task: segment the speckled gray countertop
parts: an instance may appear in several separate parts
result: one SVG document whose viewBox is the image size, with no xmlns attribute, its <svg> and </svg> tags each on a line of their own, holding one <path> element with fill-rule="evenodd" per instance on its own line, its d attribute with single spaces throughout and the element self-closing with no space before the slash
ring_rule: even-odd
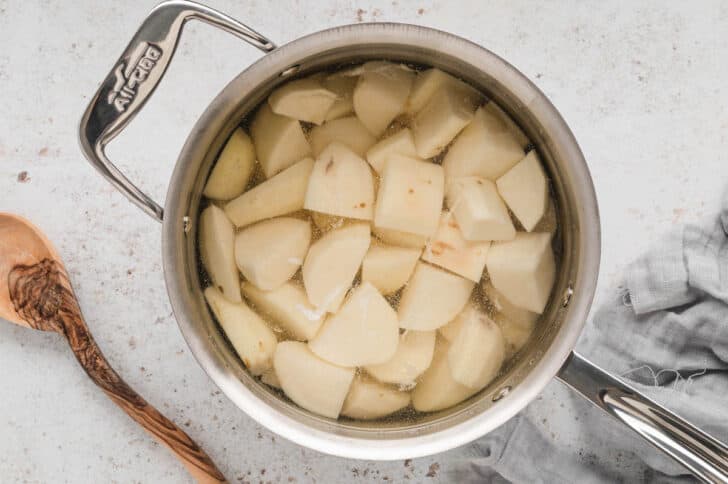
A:
<svg viewBox="0 0 728 484">
<path fill-rule="evenodd" d="M 35 221 L 56 243 L 68 267 L 89 324 L 103 351 L 128 382 L 206 448 L 233 482 L 324 482 L 415 481 L 437 482 L 451 459 L 463 455 L 463 449 L 422 459 L 384 463 L 344 460 L 303 449 L 258 426 L 220 393 L 196 363 L 176 327 L 166 295 L 161 267 L 160 226 L 125 200 L 84 161 L 77 145 L 77 125 L 83 109 L 153 2 L 37 1 L 0 1 L 0 210 L 19 213 Z M 259 1 L 216 0 L 210 4 L 247 23 L 281 43 L 326 27 L 361 21 L 400 21 L 432 26 L 464 36 L 495 51 L 524 72 L 550 97 L 572 128 L 592 169 L 602 214 L 603 255 L 597 300 L 616 281 L 622 267 L 659 234 L 677 223 L 701 218 L 715 211 L 728 173 L 728 66 L 723 48 L 728 41 L 728 3 L 714 2 L 566 2 L 538 5 L 529 1 Z M 188 478 L 180 464 L 122 413 L 83 375 L 61 338 L 0 323 L 0 482 L 185 482 Z M 192 23 L 160 88 L 138 119 L 108 149 L 112 159 L 158 201 L 163 199 L 175 158 L 191 127 L 213 96 L 237 73 L 260 55 L 255 49 L 226 34 Z M 556 437 L 569 425 L 569 416 L 555 414 L 548 420 Z M 542 397 L 558 406 L 559 383 L 551 383 Z"/>
</svg>

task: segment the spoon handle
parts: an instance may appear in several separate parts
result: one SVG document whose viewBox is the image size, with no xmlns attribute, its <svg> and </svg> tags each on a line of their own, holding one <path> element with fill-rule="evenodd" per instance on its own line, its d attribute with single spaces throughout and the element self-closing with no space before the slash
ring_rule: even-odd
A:
<svg viewBox="0 0 728 484">
<path fill-rule="evenodd" d="M 11 297 L 20 316 L 36 329 L 58 332 L 65 335 L 77 359 L 90 378 L 124 411 L 161 443 L 168 447 L 180 460 L 194 479 L 201 483 L 225 483 L 225 478 L 206 453 L 183 431 L 135 392 L 112 368 L 97 345 L 86 324 L 66 272 L 61 264 L 51 259 L 45 259 L 39 263 L 29 266 L 16 266 L 11 275 Z"/>
</svg>

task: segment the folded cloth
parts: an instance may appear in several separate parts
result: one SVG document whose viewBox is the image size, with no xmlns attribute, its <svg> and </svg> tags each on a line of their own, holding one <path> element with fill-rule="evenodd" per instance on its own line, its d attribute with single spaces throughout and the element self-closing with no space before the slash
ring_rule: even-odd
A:
<svg viewBox="0 0 728 484">
<path fill-rule="evenodd" d="M 603 368 L 622 377 L 641 392 L 724 442 L 728 442 L 728 195 L 727 191 L 720 216 L 704 225 L 688 225 L 672 232 L 627 268 L 623 284 L 613 289 L 609 298 L 594 314 L 577 345 L 578 351 Z M 513 420 L 468 447 L 442 470 L 452 482 L 499 482 L 534 483 L 691 482 L 695 479 L 683 468 L 587 401 L 557 382 L 552 382 L 541 395 Z"/>
</svg>

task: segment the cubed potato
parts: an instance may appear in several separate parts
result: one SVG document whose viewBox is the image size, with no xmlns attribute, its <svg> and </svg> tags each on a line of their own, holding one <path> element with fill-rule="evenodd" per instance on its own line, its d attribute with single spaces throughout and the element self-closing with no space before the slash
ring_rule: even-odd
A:
<svg viewBox="0 0 728 484">
<path fill-rule="evenodd" d="M 418 72 L 413 83 L 411 91 L 406 106 L 407 113 L 415 114 L 419 112 L 437 92 L 447 89 L 454 89 L 459 91 L 463 97 L 467 99 L 472 106 L 477 106 L 482 102 L 483 96 L 474 88 L 460 80 L 436 68 L 431 68 L 424 71 Z"/>
<path fill-rule="evenodd" d="M 341 227 L 345 222 L 345 218 L 317 212 L 311 210 L 310 214 L 312 220 L 318 229 L 323 232 L 326 232 L 333 229 Z"/>
<path fill-rule="evenodd" d="M 430 158 L 439 155 L 450 143 L 473 119 L 475 109 L 467 98 L 462 96 L 459 90 L 453 89 L 445 89 L 436 93 L 421 111 L 415 117 L 412 130 L 415 145 L 418 155 L 422 158 Z"/>
<path fill-rule="evenodd" d="M 523 131 L 508 114 L 506 114 L 495 102 L 491 101 L 483 106 L 483 109 L 487 112 L 497 117 L 504 124 L 505 124 L 508 130 L 519 145 L 525 150 L 530 143 L 530 141 Z"/>
<path fill-rule="evenodd" d="M 510 359 L 514 355 L 523 348 L 530 338 L 535 329 L 535 325 L 527 326 L 521 326 L 512 322 L 504 317 L 496 317 L 495 321 L 500 328 L 506 343 L 506 359 Z"/>
<path fill-rule="evenodd" d="M 496 312 L 496 319 L 501 315 L 516 324 L 529 327 L 534 325 L 539 318 L 539 314 L 517 306 L 512 303 L 502 294 L 489 281 L 483 283 L 481 287 L 484 298 L 491 304 Z"/>
<path fill-rule="evenodd" d="M 529 233 L 519 232 L 512 241 L 493 243 L 487 257 L 486 266 L 493 286 L 509 301 L 514 305 L 539 314 L 543 313 L 549 298 L 555 279 L 555 265 L 553 253 L 551 247 L 551 234 L 533 232 Z"/>
<path fill-rule="evenodd" d="M 465 240 L 456 221 L 451 212 L 446 211 L 442 214 L 437 232 L 429 240 L 422 255 L 422 259 L 475 282 L 479 282 L 485 265 L 486 257 L 490 245 L 489 241 L 472 242 Z"/>
<path fill-rule="evenodd" d="M 272 111 L 268 103 L 264 103 L 258 110 L 251 125 L 251 133 L 258 160 L 265 176 L 269 178 L 282 171 L 303 158 L 311 155 L 311 149 L 298 120 L 289 117 L 276 114 Z"/>
<path fill-rule="evenodd" d="M 268 99 L 268 103 L 275 114 L 283 115 L 297 120 L 309 122 L 319 125 L 323 123 L 327 114 L 337 99 L 337 94 L 323 87 L 320 76 L 312 76 L 307 78 L 288 81 L 271 93 Z"/>
<path fill-rule="evenodd" d="M 237 227 L 242 227 L 261 220 L 295 212 L 303 208 L 309 177 L 314 165 L 314 160 L 310 158 L 305 158 L 287 169 L 247 191 L 235 199 L 226 204 L 224 208 L 227 215 Z"/>
<path fill-rule="evenodd" d="M 420 248 L 416 249 L 380 244 L 372 244 L 362 262 L 362 280 L 370 282 L 375 287 L 384 295 L 393 294 L 408 282 L 421 252 Z"/>
<path fill-rule="evenodd" d="M 548 192 L 547 179 L 539 158 L 534 149 L 495 182 L 500 195 L 526 231 L 532 231 L 545 214 L 548 201 Z"/>
<path fill-rule="evenodd" d="M 254 285 L 248 282 L 242 284 L 241 289 L 247 300 L 251 302 L 262 315 L 269 317 L 271 321 L 279 326 L 294 339 L 301 341 L 307 341 L 313 338 L 316 334 L 324 320 L 324 314 L 317 311 L 309 302 L 303 288 L 298 282 L 288 281 L 277 288 L 269 291 L 260 290 Z"/>
<path fill-rule="evenodd" d="M 391 359 L 382 364 L 366 366 L 366 372 L 381 382 L 400 385 L 406 387 L 414 385 L 415 379 L 429 367 L 432 360 L 436 338 L 435 331 L 418 331 L 410 330 L 400 335 L 396 352 Z"/>
<path fill-rule="evenodd" d="M 280 217 L 260 222 L 247 228 L 237 234 L 235 241 L 235 257 L 238 268 L 245 278 L 259 289 L 266 291 L 276 289 L 291 278 L 301 265 L 308 250 L 311 239 L 311 229 L 309 221 L 286 217 Z"/>
<path fill-rule="evenodd" d="M 332 230 L 323 235 L 319 240 L 312 244 L 304 262 L 302 270 L 303 280 L 309 302 L 321 311 L 336 312 L 340 306 L 357 273 L 370 244 L 371 238 L 369 224 L 358 222 Z"/>
<path fill-rule="evenodd" d="M 371 169 L 365 161 L 343 144 L 334 141 L 318 157 L 310 176 L 304 204 L 305 209 L 327 214 L 355 219 L 372 220 L 374 211 L 374 183 Z"/>
<path fill-rule="evenodd" d="M 427 237 L 420 235 L 389 229 L 374 226 L 373 229 L 373 233 L 382 241 L 388 244 L 403 247 L 422 249 L 426 245 Z"/>
<path fill-rule="evenodd" d="M 337 94 L 336 100 L 327 113 L 325 119 L 329 121 L 354 114 L 353 99 L 353 91 L 359 78 L 353 76 L 331 75 L 324 79 L 323 84 L 325 88 Z"/>
<path fill-rule="evenodd" d="M 450 181 L 447 186 L 446 202 L 459 226 L 464 239 L 471 241 L 502 240 L 511 240 L 516 236 L 516 231 L 507 209 L 497 191 L 496 184 L 487 179 L 476 177 L 465 177 Z"/>
<path fill-rule="evenodd" d="M 383 363 L 392 358 L 397 348 L 399 337 L 397 314 L 387 301 L 372 284 L 363 281 L 351 294 L 338 312 L 328 317 L 318 333 L 309 343 L 311 350 L 322 359 L 341 366 L 359 366 Z"/>
<path fill-rule="evenodd" d="M 451 343 L 448 353 L 448 364 L 453 377 L 457 382 L 470 388 L 477 390 L 482 389 L 496 377 L 505 359 L 506 342 L 499 326 L 473 305 L 470 305 L 460 317 L 461 321 L 460 328 Z"/>
<path fill-rule="evenodd" d="M 274 356 L 274 367 L 283 391 L 291 400 L 303 408 L 320 415 L 334 419 L 338 417 L 355 373 L 355 368 L 344 368 L 327 362 L 317 357 L 308 347 L 305 343 L 289 341 L 279 343 Z"/>
<path fill-rule="evenodd" d="M 473 282 L 425 263 L 419 262 L 415 268 L 413 275 L 403 291 L 398 310 L 399 321 L 402 328 L 424 331 L 434 330 L 446 324 L 460 312 L 469 299 L 474 286 Z"/>
<path fill-rule="evenodd" d="M 437 332 L 446 340 L 449 342 L 453 341 L 459 332 L 462 325 L 463 318 L 461 316 L 467 309 L 470 305 L 466 305 L 465 309 L 459 313 L 456 317 L 445 325 L 438 328 Z"/>
<path fill-rule="evenodd" d="M 349 392 L 344 402 L 341 414 L 351 418 L 368 420 L 380 418 L 393 413 L 409 405 L 410 400 L 410 396 L 408 392 L 399 391 L 377 382 L 368 380 L 359 376 L 354 379 L 349 389 Z"/>
<path fill-rule="evenodd" d="M 446 341 L 437 342 L 431 365 L 423 375 L 412 393 L 412 404 L 416 411 L 427 412 L 438 411 L 452 406 L 465 400 L 479 391 L 459 383 L 453 378 L 448 361 L 449 345 Z"/>
<path fill-rule="evenodd" d="M 239 274 L 235 263 L 234 250 L 234 227 L 221 208 L 211 204 L 200 214 L 199 242 L 202 261 L 214 287 L 218 288 L 226 298 L 233 302 L 241 302 Z"/>
<path fill-rule="evenodd" d="M 505 173 L 524 157 L 524 148 L 516 139 L 503 121 L 489 109 L 481 108 L 476 111 L 473 121 L 463 130 L 449 149 L 443 160 L 443 166 L 447 179 L 453 179 L 468 176 L 477 176 L 494 181 Z"/>
<path fill-rule="evenodd" d="M 365 127 L 358 118 L 352 116 L 340 118 L 324 123 L 323 125 L 314 127 L 309 134 L 312 150 L 315 157 L 318 157 L 325 148 L 330 144 L 334 142 L 338 142 L 346 146 L 356 153 L 359 157 L 364 157 L 367 150 L 376 143 L 376 139 Z"/>
<path fill-rule="evenodd" d="M 367 161 L 378 174 L 382 173 L 386 162 L 390 156 L 396 154 L 416 158 L 417 154 L 411 132 L 408 128 L 404 128 L 393 135 L 382 140 L 370 148 L 366 154 Z"/>
<path fill-rule="evenodd" d="M 203 291 L 208 304 L 228 339 L 248 370 L 254 375 L 261 375 L 272 367 L 272 360 L 277 344 L 277 339 L 275 334 L 258 315 L 242 302 L 232 302 L 227 299 L 216 289 L 211 286 Z"/>
<path fill-rule="evenodd" d="M 269 386 L 274 387 L 272 388 L 280 389 L 280 383 L 276 374 L 275 369 L 271 367 L 271 368 L 263 373 L 260 378 L 262 382 Z"/>
<path fill-rule="evenodd" d="M 376 227 L 396 230 L 428 237 L 436 231 L 442 207 L 444 191 L 444 178 L 441 166 L 432 163 L 393 154 L 389 159 L 384 170 L 380 184 L 375 211 L 375 218 L 374 223 Z"/>
<path fill-rule="evenodd" d="M 381 135 L 396 116 L 402 113 L 410 92 L 415 73 L 404 66 L 382 61 L 373 61 L 362 65 L 363 69 L 353 93 L 353 100 L 354 110 L 357 116 L 370 132 L 377 137 Z"/>
<path fill-rule="evenodd" d="M 204 189 L 203 193 L 206 197 L 218 200 L 229 200 L 238 196 L 244 191 L 250 179 L 255 163 L 255 149 L 250 138 L 242 128 L 237 128 L 227 141 L 213 167 Z"/>
</svg>

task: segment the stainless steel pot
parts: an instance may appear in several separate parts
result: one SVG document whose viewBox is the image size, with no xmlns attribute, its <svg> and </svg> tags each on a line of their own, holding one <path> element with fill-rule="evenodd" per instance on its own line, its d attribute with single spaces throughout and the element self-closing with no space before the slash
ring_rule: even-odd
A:
<svg viewBox="0 0 728 484">
<path fill-rule="evenodd" d="M 135 204 L 163 224 L 163 256 L 165 277 L 171 304 L 185 339 L 202 367 L 228 397 L 252 418 L 289 440 L 326 453 L 360 459 L 402 459 L 441 452 L 477 439 L 500 425 L 524 408 L 555 376 L 677 460 L 704 481 L 728 481 L 728 448 L 572 351 L 586 319 L 596 286 L 600 251 L 600 223 L 594 189 L 583 155 L 566 123 L 542 92 L 515 68 L 485 48 L 448 33 L 413 25 L 385 23 L 348 25 L 311 34 L 278 48 L 268 39 L 231 18 L 194 2 L 172 1 L 161 4 L 150 13 L 90 103 L 80 125 L 81 148 L 91 163 Z M 550 174 L 560 221 L 561 268 L 551 301 L 534 337 L 497 380 L 484 391 L 457 406 L 405 422 L 341 422 L 316 416 L 285 400 L 249 375 L 221 334 L 204 302 L 196 254 L 196 236 L 202 187 L 221 146 L 241 120 L 278 85 L 290 78 L 336 65 L 371 59 L 386 59 L 439 67 L 482 89 L 515 119 L 535 144 Z M 220 27 L 268 53 L 230 82 L 208 107 L 191 132 L 180 154 L 169 187 L 164 210 L 136 187 L 105 157 L 105 147 L 132 119 L 153 92 L 172 57 L 184 23 L 193 18 Z"/>
</svg>

